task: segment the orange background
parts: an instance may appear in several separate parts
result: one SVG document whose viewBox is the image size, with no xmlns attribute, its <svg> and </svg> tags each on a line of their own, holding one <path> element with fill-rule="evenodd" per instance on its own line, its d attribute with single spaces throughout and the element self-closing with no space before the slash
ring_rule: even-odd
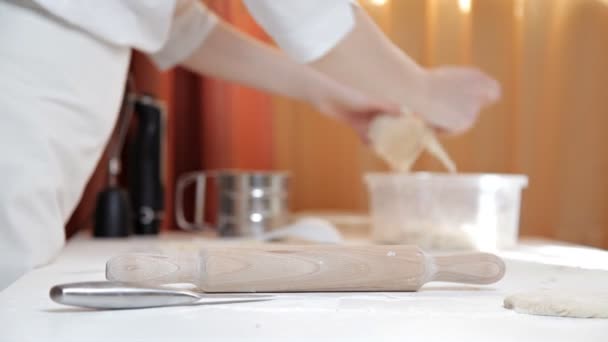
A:
<svg viewBox="0 0 608 342">
<path fill-rule="evenodd" d="M 497 78 L 503 86 L 504 98 L 500 103 L 484 112 L 477 126 L 468 134 L 443 141 L 462 172 L 524 173 L 530 177 L 530 186 L 525 192 L 522 213 L 521 232 L 526 235 L 535 235 L 608 248 L 608 154 L 604 150 L 608 145 L 608 97 L 605 93 L 608 80 L 608 7 L 605 1 L 595 0 L 473 0 L 470 13 L 461 9 L 458 0 L 389 0 L 384 6 L 375 6 L 366 0 L 360 0 L 362 4 L 397 45 L 423 65 L 458 64 L 476 65 Z M 157 95 L 166 102 L 168 111 L 166 167 L 167 211 L 172 218 L 173 186 L 177 175 L 190 170 L 223 168 L 278 169 L 290 171 L 293 177 L 293 210 L 329 209 L 362 212 L 367 209 L 367 197 L 361 179 L 363 173 L 387 168 L 362 144 L 348 128 L 327 119 L 303 104 L 219 81 L 205 79 L 182 70 L 159 74 L 142 55 L 135 55 L 133 64 L 139 87 Z M 248 15 L 239 0 L 215 0 L 208 2 L 222 17 L 258 38 L 268 40 Z M 91 209 L 91 201 L 104 177 L 102 169 L 93 178 L 81 207 L 72 220 L 72 230 L 86 221 Z M 420 170 L 441 170 L 436 162 L 425 155 L 415 166 Z M 165 228 L 175 227 L 172 220 L 165 220 Z"/>
</svg>

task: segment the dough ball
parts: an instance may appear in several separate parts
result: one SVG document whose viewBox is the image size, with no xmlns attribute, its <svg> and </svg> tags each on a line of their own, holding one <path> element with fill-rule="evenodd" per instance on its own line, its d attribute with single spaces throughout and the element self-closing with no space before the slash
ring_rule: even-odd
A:
<svg viewBox="0 0 608 342">
<path fill-rule="evenodd" d="M 403 172 L 408 172 L 424 148 L 424 137 L 427 133 L 423 122 L 416 118 L 410 115 L 398 117 L 382 116 L 377 118 L 371 123 L 368 134 L 373 147 L 376 152 L 389 163 L 392 169 Z"/>
<path fill-rule="evenodd" d="M 456 168 L 454 163 L 436 137 L 433 131 L 423 121 L 412 114 L 404 107 L 402 115 L 397 117 L 387 116 L 381 116 L 374 119 L 370 125 L 368 133 L 372 146 L 376 153 L 386 161 L 394 171 L 403 172 L 409 172 L 414 163 L 425 149 L 436 158 L 451 172 L 456 172 Z"/>
</svg>

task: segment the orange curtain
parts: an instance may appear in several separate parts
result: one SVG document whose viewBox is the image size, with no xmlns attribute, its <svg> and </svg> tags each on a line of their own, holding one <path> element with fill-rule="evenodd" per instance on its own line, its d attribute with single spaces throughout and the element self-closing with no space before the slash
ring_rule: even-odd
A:
<svg viewBox="0 0 608 342">
<path fill-rule="evenodd" d="M 605 0 L 406 0 L 389 0 L 377 7 L 378 1 L 359 0 L 397 45 L 424 65 L 455 64 L 474 64 L 498 78 L 503 85 L 504 97 L 501 103 L 484 112 L 477 126 L 469 133 L 460 137 L 445 139 L 444 143 L 462 172 L 524 173 L 530 177 L 530 186 L 524 193 L 521 227 L 522 234 L 542 236 L 608 248 L 608 155 L 603 151 L 608 144 L 608 97 L 604 94 L 608 78 L 608 7 Z M 165 228 L 173 227 L 173 185 L 178 174 L 197 169 L 231 168 L 266 169 L 274 167 L 290 171 L 292 175 L 292 205 L 295 210 L 333 209 L 364 212 L 367 208 L 367 195 L 361 179 L 364 172 L 386 170 L 386 166 L 345 127 L 327 119 L 305 105 L 281 98 L 275 98 L 224 82 L 204 79 L 181 70 L 160 74 L 140 55 L 133 58 L 139 86 L 157 95 L 167 103 L 168 111 L 166 170 L 167 218 Z M 211 0 L 207 3 L 224 18 L 251 34 L 266 39 L 246 13 L 239 0 Z M 441 170 L 437 162 L 425 156 L 415 166 L 421 170 Z M 74 222 L 82 222 L 81 216 L 75 215 Z"/>
<path fill-rule="evenodd" d="M 132 70 L 135 76 L 138 91 L 155 95 L 166 104 L 165 148 L 164 154 L 165 218 L 162 229 L 172 229 L 176 227 L 173 204 L 176 179 L 182 174 L 189 171 L 218 169 L 223 168 L 265 170 L 273 168 L 272 127 L 272 102 L 269 96 L 252 89 L 217 80 L 207 79 L 180 68 L 160 73 L 143 54 L 135 53 L 132 60 Z M 89 183 L 80 204 L 67 226 L 67 236 L 84 227 L 91 227 L 97 193 L 102 190 L 107 183 L 106 160 L 105 155 Z M 206 3 L 224 19 L 248 34 L 263 40 L 269 40 L 247 13 L 240 1 L 211 0 Z M 212 214 L 216 205 L 212 193 L 209 197 L 207 212 Z"/>
<path fill-rule="evenodd" d="M 266 94 L 253 89 L 214 79 L 204 79 L 202 86 L 202 108 L 205 114 L 203 118 L 203 135 L 201 140 L 205 157 L 204 166 L 209 169 L 226 168 L 259 169 L 269 169 L 273 167 L 272 144 L 272 131 L 271 98 Z M 210 0 L 207 5 L 226 20 L 251 36 L 261 40 L 268 41 L 266 36 L 249 15 L 240 1 Z"/>
<path fill-rule="evenodd" d="M 362 4 L 397 45 L 424 65 L 467 64 L 477 65 L 497 78 L 503 86 L 503 101 L 483 113 L 477 126 L 465 136 L 444 139 L 444 143 L 462 172 L 524 173 L 530 177 L 529 187 L 524 193 L 521 227 L 522 234 L 541 236 L 608 248 L 608 155 L 604 150 L 608 145 L 608 98 L 605 93 L 608 75 L 608 2 L 603 0 L 391 0 L 385 1 L 359 0 Z M 275 141 L 277 166 L 293 172 L 294 180 L 293 206 L 297 210 L 333 209 L 364 212 L 367 208 L 367 195 L 361 179 L 364 172 L 386 170 L 386 166 L 364 147 L 348 129 L 326 119 L 306 106 L 284 99 L 276 98 Z M 416 165 L 417 170 L 442 170 L 437 162 L 425 155 Z"/>
</svg>

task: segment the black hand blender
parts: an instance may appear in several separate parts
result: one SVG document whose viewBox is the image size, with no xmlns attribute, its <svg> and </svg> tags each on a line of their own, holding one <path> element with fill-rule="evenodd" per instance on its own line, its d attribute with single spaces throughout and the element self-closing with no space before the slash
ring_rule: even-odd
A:
<svg viewBox="0 0 608 342">
<path fill-rule="evenodd" d="M 126 191 L 119 186 L 118 177 L 120 175 L 122 166 L 121 159 L 121 154 L 127 133 L 130 125 L 134 110 L 135 103 L 134 96 L 134 82 L 131 76 L 129 76 L 126 84 L 124 96 L 117 123 L 118 127 L 117 131 L 110 142 L 108 170 L 108 186 L 98 194 L 96 203 L 94 229 L 93 235 L 96 237 L 125 237 L 129 235 L 132 230 L 132 213 L 128 195 Z"/>
<path fill-rule="evenodd" d="M 163 104 L 152 96 L 146 94 L 137 97 L 135 103 L 136 125 L 137 129 L 130 149 L 129 166 L 129 186 L 134 217 L 134 233 L 140 235 L 151 235 L 159 233 L 163 212 L 163 208 L 162 161 L 162 142 L 164 110 Z"/>
</svg>

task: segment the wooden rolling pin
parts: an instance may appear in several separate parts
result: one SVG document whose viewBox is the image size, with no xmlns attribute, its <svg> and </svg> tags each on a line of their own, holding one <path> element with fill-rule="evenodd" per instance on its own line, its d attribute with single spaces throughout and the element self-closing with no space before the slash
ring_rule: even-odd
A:
<svg viewBox="0 0 608 342">
<path fill-rule="evenodd" d="M 106 278 L 112 281 L 157 285 L 172 283 L 193 283 L 206 292 L 306 292 L 329 291 L 415 291 L 429 281 L 440 281 L 478 284 L 489 284 L 500 280 L 504 276 L 505 266 L 502 260 L 495 255 L 484 253 L 474 253 L 439 256 L 428 255 L 415 246 L 291 246 L 271 245 L 250 247 L 230 246 L 204 247 L 199 253 L 177 255 L 129 254 L 117 256 L 109 260 L 106 266 Z"/>
</svg>

